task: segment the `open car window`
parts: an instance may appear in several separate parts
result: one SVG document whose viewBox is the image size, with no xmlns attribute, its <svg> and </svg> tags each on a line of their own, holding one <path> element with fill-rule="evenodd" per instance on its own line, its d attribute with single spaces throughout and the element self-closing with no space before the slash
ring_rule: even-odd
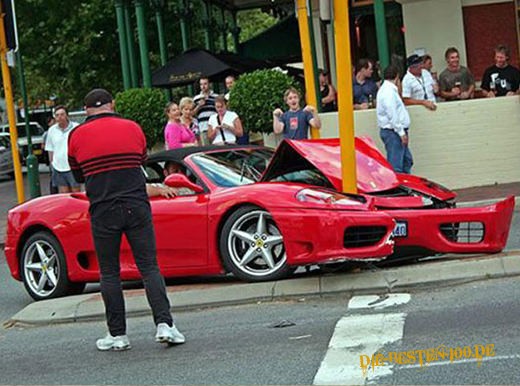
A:
<svg viewBox="0 0 520 386">
<path fill-rule="evenodd" d="M 196 154 L 191 159 L 212 182 L 217 185 L 223 187 L 232 187 L 254 183 L 260 180 L 261 176 L 267 165 L 272 155 L 272 151 L 265 149 L 235 149 L 235 150 Z"/>
<path fill-rule="evenodd" d="M 143 168 L 143 173 L 145 174 L 146 182 L 149 183 L 162 183 L 165 179 L 165 175 L 164 170 L 166 161 L 161 161 L 159 162 L 147 163 Z M 197 177 L 191 170 L 183 165 L 181 165 L 182 173 L 186 175 L 190 181 L 199 185 L 203 185 L 201 181 Z"/>
</svg>

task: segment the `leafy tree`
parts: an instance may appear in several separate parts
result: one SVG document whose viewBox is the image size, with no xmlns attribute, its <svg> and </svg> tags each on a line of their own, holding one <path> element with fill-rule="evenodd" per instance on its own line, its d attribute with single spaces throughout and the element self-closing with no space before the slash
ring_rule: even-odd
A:
<svg viewBox="0 0 520 386">
<path fill-rule="evenodd" d="M 285 104 L 283 98 L 284 92 L 290 87 L 298 87 L 294 79 L 280 71 L 276 70 L 258 70 L 253 72 L 241 75 L 233 87 L 230 94 L 230 109 L 237 112 L 243 122 L 244 130 L 256 132 L 264 132 L 268 133 L 272 132 L 272 113 L 275 108 L 283 108 Z"/>
<path fill-rule="evenodd" d="M 147 147 L 151 149 L 156 143 L 162 139 L 164 122 L 165 120 L 164 111 L 167 101 L 163 92 L 157 89 L 143 88 L 136 88 L 124 91 L 117 94 L 115 100 L 115 107 L 117 112 L 121 114 L 124 118 L 130 119 L 137 122 L 142 128 L 145 134 L 147 143 Z"/>
<path fill-rule="evenodd" d="M 61 0 L 25 0 L 16 2 L 17 19 L 20 44 L 24 62 L 27 89 L 31 105 L 37 100 L 46 100 L 53 95 L 57 97 L 57 102 L 73 108 L 81 108 L 83 96 L 93 87 L 103 87 L 115 94 L 123 89 L 120 59 L 119 41 L 114 1 L 98 0 L 69 0 L 65 2 Z M 182 51 L 180 33 L 180 20 L 176 1 L 167 1 L 163 15 L 168 54 L 170 58 Z M 241 41 L 246 40 L 274 24 L 277 20 L 258 10 L 238 12 L 238 23 L 241 28 Z M 154 14 L 147 1 L 145 10 L 148 42 L 152 70 L 160 66 L 157 32 Z M 194 13 L 189 22 L 192 47 L 204 47 L 204 33 L 201 0 L 189 1 Z M 219 14 L 214 7 L 212 27 L 221 22 Z M 130 9 L 132 28 L 135 35 L 135 15 L 131 4 Z M 221 40 L 215 35 L 216 47 L 220 49 Z M 139 56 L 137 41 L 137 36 L 134 36 L 136 55 Z"/>
<path fill-rule="evenodd" d="M 115 92 L 121 88 L 121 77 L 118 42 L 116 30 L 115 11 L 107 13 L 107 7 L 111 2 L 96 0 L 85 1 L 71 0 L 65 3 L 60 0 L 25 0 L 16 4 L 21 49 L 24 59 L 27 87 L 31 99 L 48 99 L 50 95 L 57 95 L 59 103 L 64 103 L 73 106 L 79 106 L 85 93 L 90 89 L 97 86 L 103 87 Z"/>
<path fill-rule="evenodd" d="M 239 39 L 241 43 L 248 40 L 271 27 L 275 25 L 278 21 L 277 19 L 265 13 L 258 9 L 254 10 L 250 10 L 239 12 L 237 15 L 237 23 L 241 29 L 240 35 L 240 39 Z"/>
</svg>

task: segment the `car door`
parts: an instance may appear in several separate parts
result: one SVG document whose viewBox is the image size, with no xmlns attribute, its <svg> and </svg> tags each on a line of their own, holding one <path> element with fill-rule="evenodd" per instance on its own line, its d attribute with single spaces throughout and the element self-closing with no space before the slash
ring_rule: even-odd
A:
<svg viewBox="0 0 520 386">
<path fill-rule="evenodd" d="M 171 198 L 155 197 L 150 199 L 156 236 L 157 255 L 160 266 L 166 269 L 174 269 L 205 266 L 208 262 L 208 194 L 202 193 Z"/>
</svg>

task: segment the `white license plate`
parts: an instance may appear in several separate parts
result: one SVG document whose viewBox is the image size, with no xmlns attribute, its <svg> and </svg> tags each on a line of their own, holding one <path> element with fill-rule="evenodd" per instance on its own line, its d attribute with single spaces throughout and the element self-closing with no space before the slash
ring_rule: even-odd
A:
<svg viewBox="0 0 520 386">
<path fill-rule="evenodd" d="M 396 223 L 394 229 L 392 233 L 394 237 L 407 237 L 407 222 L 405 221 L 396 221 Z"/>
</svg>

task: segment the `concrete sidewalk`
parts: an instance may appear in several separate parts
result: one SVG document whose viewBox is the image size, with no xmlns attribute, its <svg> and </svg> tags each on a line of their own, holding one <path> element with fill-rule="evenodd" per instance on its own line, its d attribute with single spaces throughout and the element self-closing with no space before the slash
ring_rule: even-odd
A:
<svg viewBox="0 0 520 386">
<path fill-rule="evenodd" d="M 211 284 L 170 286 L 168 292 L 173 311 L 179 311 L 207 307 L 225 306 L 259 302 L 269 302 L 294 298 L 324 296 L 331 296 L 342 293 L 351 295 L 364 293 L 379 294 L 401 291 L 406 291 L 428 287 L 435 288 L 439 286 L 470 281 L 520 275 L 520 251 L 483 256 L 475 256 L 464 258 L 449 256 L 397 268 L 368 270 L 358 272 L 309 276 L 273 282 L 255 283 L 224 282 Z M 40 325 L 56 323 L 65 323 L 105 319 L 104 306 L 99 293 L 94 293 L 36 302 L 31 304 L 4 323 L 4 326 L 23 325 Z M 128 317 L 148 315 L 150 312 L 143 289 L 125 291 Z"/>
</svg>

